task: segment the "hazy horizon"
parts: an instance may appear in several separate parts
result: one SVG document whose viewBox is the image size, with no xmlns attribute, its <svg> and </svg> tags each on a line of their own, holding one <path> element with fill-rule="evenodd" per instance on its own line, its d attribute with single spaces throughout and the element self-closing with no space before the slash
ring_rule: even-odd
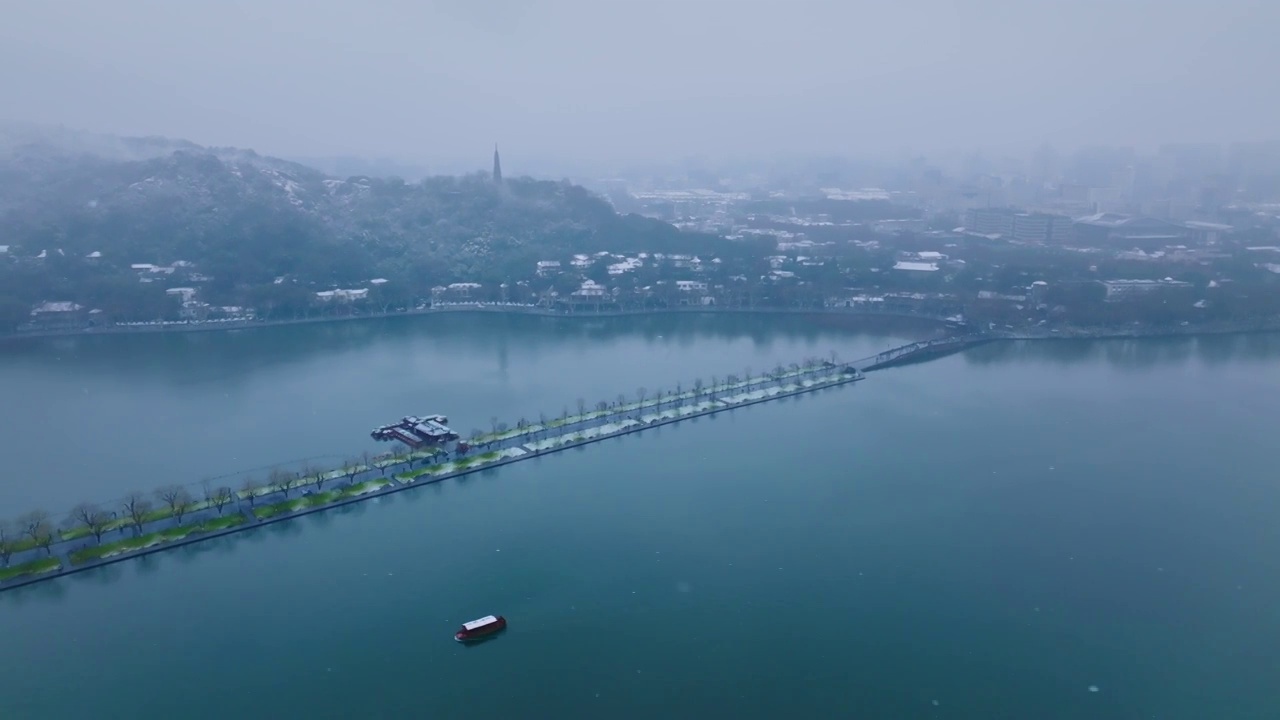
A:
<svg viewBox="0 0 1280 720">
<path fill-rule="evenodd" d="M 1094 0 L 1049 6 L 1004 0 L 975 0 L 961 8 L 940 1 L 861 6 L 828 2 L 640 2 L 607 4 L 569 1 L 489 2 L 482 7 L 455 0 L 420 3 L 389 0 L 360 8 L 279 0 L 190 5 L 124 0 L 106 5 L 81 1 L 11 6 L 0 32 L 0 82 L 9 101 L 8 119 L 129 136 L 157 135 L 293 158 L 385 158 L 407 163 L 483 167 L 495 141 L 519 164 L 661 162 L 696 155 L 721 159 L 816 155 L 883 156 L 947 150 L 1026 151 L 1046 141 L 1063 148 L 1095 144 L 1153 146 L 1160 143 L 1253 141 L 1276 138 L 1270 119 L 1280 105 L 1274 85 L 1251 81 L 1249 74 L 1280 65 L 1280 49 L 1270 39 L 1280 6 L 1243 0 L 1216 5 Z"/>
</svg>

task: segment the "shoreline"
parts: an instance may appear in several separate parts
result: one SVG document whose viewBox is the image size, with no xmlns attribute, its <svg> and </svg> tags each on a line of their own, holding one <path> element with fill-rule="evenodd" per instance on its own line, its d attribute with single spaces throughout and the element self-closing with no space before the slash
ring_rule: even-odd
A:
<svg viewBox="0 0 1280 720">
<path fill-rule="evenodd" d="M 649 316 L 673 314 L 740 315 L 762 314 L 783 315 L 823 315 L 920 321 L 941 326 L 946 324 L 946 319 L 938 316 L 905 312 L 871 312 L 847 308 L 738 308 L 694 306 L 655 309 L 588 311 L 558 311 L 536 306 L 491 304 L 465 304 L 460 303 L 408 311 L 328 317 L 193 323 L 183 324 L 176 322 L 166 325 L 115 326 L 95 328 L 58 329 L 0 334 L 0 343 L 32 339 L 105 335 L 118 335 L 213 332 L 312 324 L 336 323 L 394 318 L 466 313 L 585 319 Z"/>
<path fill-rule="evenodd" d="M 1210 336 L 1259 334 L 1280 332 L 1280 322 L 1265 324 L 1260 324 L 1244 327 L 1200 326 L 1189 326 L 1184 329 L 1158 329 L 1146 331 L 1121 332 L 1101 330 L 1088 334 L 1022 334 L 993 336 L 994 340 L 1036 341 L 1051 340 L 1134 340 Z"/>
<path fill-rule="evenodd" d="M 468 303 L 457 303 L 410 311 L 326 317 L 179 324 L 126 326 L 49 330 L 0 334 L 0 346 L 25 340 L 85 336 L 220 332 L 301 325 L 383 320 L 392 318 L 455 314 L 482 314 L 581 319 L 594 319 L 670 315 L 777 315 L 842 317 L 923 323 L 945 328 L 949 321 L 946 317 L 912 312 L 880 312 L 849 308 L 755 308 L 700 306 L 634 310 L 572 311 L 552 310 L 538 306 Z M 1061 328 L 1064 332 L 1054 334 L 1013 330 L 991 332 L 992 339 L 999 340 L 1101 340 L 1182 337 L 1280 332 L 1280 321 L 1263 321 L 1254 323 L 1189 325 L 1185 327 L 1118 330 L 1111 328 Z"/>
</svg>

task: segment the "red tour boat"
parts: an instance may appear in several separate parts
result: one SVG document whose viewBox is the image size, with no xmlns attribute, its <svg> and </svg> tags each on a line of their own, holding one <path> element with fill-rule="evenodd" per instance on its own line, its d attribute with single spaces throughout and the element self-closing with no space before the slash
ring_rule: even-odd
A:
<svg viewBox="0 0 1280 720">
<path fill-rule="evenodd" d="M 455 641 L 464 642 L 480 639 L 505 629 L 507 625 L 505 617 L 490 615 L 463 624 L 459 631 L 455 635 Z"/>
</svg>

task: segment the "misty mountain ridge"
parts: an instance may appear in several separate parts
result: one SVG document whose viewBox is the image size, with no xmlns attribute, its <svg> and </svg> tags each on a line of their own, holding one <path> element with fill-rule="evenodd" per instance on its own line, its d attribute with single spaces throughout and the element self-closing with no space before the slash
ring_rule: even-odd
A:
<svg viewBox="0 0 1280 720">
<path fill-rule="evenodd" d="M 366 176 L 337 178 L 303 165 L 235 148 L 207 148 L 182 140 L 96 136 L 59 130 L 7 134 L 0 155 L 0 243 L 9 247 L 8 262 L 0 262 L 0 295 L 29 304 L 62 298 L 95 307 L 111 304 L 103 298 L 143 293 L 131 264 L 195 263 L 205 299 L 226 304 L 251 304 L 255 290 L 287 276 L 294 287 L 318 290 L 384 277 L 409 296 L 426 297 L 433 285 L 468 281 L 497 284 L 528 275 L 539 260 L 604 249 L 625 250 L 712 252 L 730 242 L 714 236 L 683 232 L 667 223 L 634 215 L 619 215 L 607 201 L 572 183 L 513 178 L 496 183 L 486 174 L 432 177 L 416 183 Z"/>
<path fill-rule="evenodd" d="M 0 157 L 21 156 L 75 157 L 88 156 L 117 161 L 138 161 L 165 157 L 177 152 L 186 152 L 213 155 L 224 160 L 245 163 L 259 162 L 271 165 L 286 164 L 299 165 L 288 161 L 262 156 L 252 150 L 229 147 L 206 147 L 187 140 L 158 136 L 119 136 L 85 131 L 64 127 L 12 121 L 0 121 Z"/>
</svg>

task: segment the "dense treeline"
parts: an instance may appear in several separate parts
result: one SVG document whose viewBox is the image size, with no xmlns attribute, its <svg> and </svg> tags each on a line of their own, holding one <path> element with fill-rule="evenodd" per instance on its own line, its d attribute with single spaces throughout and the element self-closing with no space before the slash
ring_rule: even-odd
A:
<svg viewBox="0 0 1280 720">
<path fill-rule="evenodd" d="M 616 213 L 607 202 L 570 183 L 512 179 L 498 185 L 484 175 L 430 178 L 419 183 L 363 177 L 338 180 L 302 166 L 239 152 L 230 154 L 188 149 L 144 161 L 114 161 L 90 156 L 68 157 L 35 147 L 0 161 L 0 221 L 10 253 L 0 264 L 0 322 L 10 329 L 23 308 L 45 301 L 72 301 L 103 310 L 116 318 L 149 319 L 172 308 L 161 288 L 176 282 L 141 283 L 131 264 L 191 262 L 204 301 L 222 305 L 288 304 L 321 289 L 357 285 L 377 276 L 391 281 L 384 292 L 407 298 L 428 296 L 431 286 L 456 282 L 499 284 L 533 277 L 536 261 L 596 250 L 702 253 L 730 256 L 752 252 L 753 247 L 706 234 L 686 233 L 658 220 Z"/>
</svg>

